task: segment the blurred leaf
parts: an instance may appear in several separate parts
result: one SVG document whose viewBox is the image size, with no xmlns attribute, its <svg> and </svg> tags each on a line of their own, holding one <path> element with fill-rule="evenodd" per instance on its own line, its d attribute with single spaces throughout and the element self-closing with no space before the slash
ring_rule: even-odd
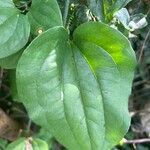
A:
<svg viewBox="0 0 150 150">
<path fill-rule="evenodd" d="M 99 18 L 100 20 L 104 21 L 105 19 L 105 18 L 104 14 L 105 16 L 104 11 L 104 2 L 100 0 L 87 0 L 88 5 L 93 14 Z"/>
<path fill-rule="evenodd" d="M 130 17 L 128 12 L 126 8 L 123 8 L 118 11 L 114 13 L 114 17 L 120 22 L 121 22 L 124 27 L 129 30 L 130 28 L 129 29 L 128 25 L 130 21 Z"/>
<path fill-rule="evenodd" d="M 117 11 L 126 6 L 131 0 L 114 0 L 116 1 L 108 0 L 103 0 L 105 1 L 99 0 L 89 0 L 87 1 L 89 6 L 89 7 L 94 15 L 95 15 L 100 18 L 100 20 L 104 22 L 108 22 L 111 21 L 112 17 L 113 19 L 113 14 Z"/>
<path fill-rule="evenodd" d="M 24 150 L 26 146 L 25 139 L 26 138 L 21 138 L 11 143 L 7 146 L 5 150 Z"/>
<path fill-rule="evenodd" d="M 129 27 L 132 29 L 130 30 L 134 30 L 133 31 L 137 29 L 141 29 L 147 26 L 148 24 L 147 19 L 146 21 L 146 16 L 145 15 L 140 13 L 140 14 L 133 15 L 131 18 L 131 21 L 129 23 Z"/>
<path fill-rule="evenodd" d="M 62 20 L 62 18 L 60 10 L 56 0 L 33 0 L 32 3 L 31 8 L 30 8 L 28 13 L 29 19 L 31 26 L 31 33 L 35 35 L 37 35 L 41 32 L 45 31 L 50 28 L 57 26 L 61 26 L 63 25 Z"/>
<path fill-rule="evenodd" d="M 1 139 L 0 140 L 0 150 L 5 150 L 6 147 L 8 143 L 7 140 Z"/>
<path fill-rule="evenodd" d="M 89 15 L 89 11 L 87 7 L 85 5 L 81 5 L 77 7 L 76 16 L 78 25 L 82 24 L 83 23 L 87 22 L 91 19 Z"/>
<path fill-rule="evenodd" d="M 20 14 L 19 10 L 16 8 L 11 0 L 5 0 L 7 1 L 0 0 L 0 16 L 1 14 L 0 21 L 0 58 L 5 58 L 11 55 L 16 53 L 18 51 L 27 43 L 30 31 L 30 27 L 27 16 Z"/>
<path fill-rule="evenodd" d="M 149 150 L 149 147 L 147 147 L 143 145 L 138 144 L 136 148 L 136 150 Z"/>
<path fill-rule="evenodd" d="M 32 146 L 33 148 L 31 149 L 36 150 L 49 150 L 49 148 L 46 142 L 40 139 L 37 138 L 32 141 Z"/>
<path fill-rule="evenodd" d="M 113 14 L 115 12 L 124 7 L 130 2 L 133 0 L 114 0 L 113 4 L 108 11 L 108 12 Z"/>
<path fill-rule="evenodd" d="M 23 138 L 19 138 L 19 139 L 11 143 L 7 146 L 5 150 L 48 150 L 48 146 L 45 141 L 39 140 L 41 139 L 37 139 L 27 138 L 29 139 Z"/>
<path fill-rule="evenodd" d="M 49 148 L 52 148 L 53 137 L 49 131 L 47 129 L 41 128 L 40 131 L 36 136 L 36 137 L 41 139 L 45 141 L 46 141 L 49 146 Z"/>
</svg>

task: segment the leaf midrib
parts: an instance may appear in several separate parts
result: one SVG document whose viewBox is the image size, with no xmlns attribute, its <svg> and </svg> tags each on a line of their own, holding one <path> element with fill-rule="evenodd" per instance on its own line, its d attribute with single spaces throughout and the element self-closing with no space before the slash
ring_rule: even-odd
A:
<svg viewBox="0 0 150 150">
<path fill-rule="evenodd" d="M 91 70 L 92 74 L 93 72 L 94 77 L 98 84 L 98 86 L 100 90 L 101 95 L 102 97 L 103 109 L 104 113 L 103 111 L 104 117 L 104 127 L 106 123 L 105 116 L 105 107 L 103 99 L 105 99 L 103 93 L 101 89 L 101 82 L 99 81 L 93 68 L 88 60 L 88 59 L 82 52 L 81 50 L 81 52 L 84 57 L 82 57 L 86 59 L 85 60 L 89 66 Z M 112 57 L 111 56 L 107 51 L 103 49 L 104 48 L 99 46 L 95 44 L 94 45 L 98 47 L 99 47 L 99 48 L 104 50 L 112 59 L 113 62 L 116 67 L 116 68 L 118 71 L 119 76 L 120 78 L 117 79 L 121 80 L 122 77 L 121 76 L 121 74 L 117 64 L 115 62 L 114 58 Z M 106 137 L 106 129 L 105 132 L 105 139 L 107 142 Z M 121 83 L 120 85 L 119 83 L 120 87 L 119 89 L 121 90 Z M 121 124 L 120 128 L 122 126 Z M 90 43 L 89 41 L 88 43 Z M 92 42 L 91 44 L 93 44 Z"/>
<path fill-rule="evenodd" d="M 86 125 L 87 130 L 90 141 L 90 145 L 91 149 L 92 150 L 92 145 L 91 141 L 92 139 L 90 135 L 90 132 L 88 126 L 87 118 L 86 111 L 84 107 L 84 101 L 83 103 L 82 99 L 84 99 L 84 96 L 82 95 L 82 91 L 80 87 L 81 85 L 80 84 L 80 80 L 77 81 L 79 82 L 77 82 L 80 93 L 81 101 L 83 110 L 84 112 L 85 119 Z M 72 54 L 73 55 L 74 67 L 75 67 L 74 70 L 76 74 L 76 75 L 78 79 L 78 73 L 79 75 L 78 70 L 76 64 L 74 53 L 72 49 L 74 48 L 71 48 Z"/>
</svg>

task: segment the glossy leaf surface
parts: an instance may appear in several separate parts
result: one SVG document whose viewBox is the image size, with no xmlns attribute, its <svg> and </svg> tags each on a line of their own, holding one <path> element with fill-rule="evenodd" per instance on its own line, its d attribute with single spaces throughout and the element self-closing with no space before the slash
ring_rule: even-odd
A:
<svg viewBox="0 0 150 150">
<path fill-rule="evenodd" d="M 27 16 L 20 14 L 19 10 L 16 8 L 11 0 L 7 0 L 7 1 L 0 0 L 0 38 L 0 58 L 4 58 L 9 56 L 17 52 L 18 51 L 27 43 L 30 31 L 30 25 L 29 25 Z"/>
<path fill-rule="evenodd" d="M 110 149 L 119 142 L 127 131 L 129 126 L 130 120 L 128 112 L 128 99 L 131 89 L 131 85 L 135 64 L 135 55 L 127 39 L 119 32 L 102 23 L 90 22 L 92 23 L 86 23 L 78 27 L 74 33 L 73 42 L 69 42 L 67 31 L 62 27 L 57 27 L 50 29 L 35 39 L 24 52 L 19 62 L 17 69 L 17 85 L 20 98 L 25 105 L 31 118 L 38 124 L 49 130 L 57 140 L 71 150 L 99 150 L 101 149 L 106 150 Z"/>
<path fill-rule="evenodd" d="M 62 18 L 60 10 L 56 0 L 33 0 L 32 3 L 31 7 L 28 14 L 30 23 L 31 25 L 31 30 L 32 34 L 37 35 L 38 35 L 39 30 L 44 31 L 52 27 L 64 25 L 62 23 Z"/>
<path fill-rule="evenodd" d="M 129 123 L 130 123 L 129 119 L 128 110 L 128 102 L 127 100 L 129 96 L 130 92 L 131 83 L 133 78 L 133 73 L 134 67 L 136 63 L 134 53 L 128 41 L 122 34 L 106 25 L 97 23 L 89 23 L 88 25 L 84 24 L 77 29 L 74 34 L 74 41 L 78 46 L 82 52 L 85 56 L 91 67 L 96 77 L 98 83 L 99 83 L 103 101 L 104 114 L 105 118 L 105 128 L 106 126 L 105 133 L 106 145 L 110 145 L 117 140 L 121 139 L 122 135 L 125 134 L 128 129 Z M 104 56 L 106 60 L 102 60 L 100 52 L 99 54 L 100 49 L 104 50 L 106 54 Z M 94 48 L 96 50 L 93 52 Z M 107 60 L 109 62 L 107 65 Z M 117 123 L 120 122 L 120 124 Z M 119 104 L 119 109 L 118 107 Z"/>
</svg>

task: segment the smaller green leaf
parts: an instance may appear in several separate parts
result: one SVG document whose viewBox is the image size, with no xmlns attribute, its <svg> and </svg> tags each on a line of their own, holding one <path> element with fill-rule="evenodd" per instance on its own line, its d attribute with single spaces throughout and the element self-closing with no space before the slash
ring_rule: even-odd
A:
<svg viewBox="0 0 150 150">
<path fill-rule="evenodd" d="M 11 0 L 7 0 L 7 1 L 0 0 L 0 38 L 0 58 L 5 58 L 17 52 L 27 43 L 30 31 L 30 26 L 28 21 L 28 17 L 22 14 L 20 14 L 19 10 L 16 8 Z"/>
<path fill-rule="evenodd" d="M 109 11 L 110 12 L 112 12 L 112 14 L 120 9 L 124 7 L 131 1 L 133 0 L 115 0 L 114 4 L 112 6 Z"/>
<path fill-rule="evenodd" d="M 22 53 L 22 51 L 20 51 L 16 53 L 5 58 L 0 59 L 0 66 L 5 69 L 12 69 L 16 68 L 18 61 Z"/>
<path fill-rule="evenodd" d="M 61 26 L 63 25 L 62 20 L 62 18 L 60 10 L 58 4 L 56 0 L 33 0 L 32 3 L 31 7 L 28 14 L 30 23 L 31 25 L 31 32 L 33 35 L 37 35 L 41 32 L 45 31 L 50 28 L 57 26 Z"/>
<path fill-rule="evenodd" d="M 133 1 L 131 0 L 116 0 L 111 3 L 108 3 L 108 5 L 104 4 L 106 5 L 105 8 L 105 15 L 107 19 L 107 21 L 111 21 L 113 17 L 114 13 L 126 6 L 130 1 Z"/>
<path fill-rule="evenodd" d="M 126 8 L 123 8 L 121 9 L 114 14 L 114 17 L 120 22 L 121 22 L 124 27 L 129 30 L 130 28 L 128 26 L 130 19 L 129 13 L 128 12 Z"/>
<path fill-rule="evenodd" d="M 1 150 L 5 149 L 6 145 L 8 144 L 7 140 L 1 139 L 0 140 L 0 150 L 3 149 Z"/>
<path fill-rule="evenodd" d="M 113 14 L 120 9 L 126 6 L 131 0 L 114 0 L 116 1 L 108 0 L 103 1 L 101 0 L 87 0 L 88 5 L 93 14 L 99 18 L 102 22 L 106 22 L 111 21 L 112 17 L 113 19 Z"/>
<path fill-rule="evenodd" d="M 25 139 L 27 138 L 19 138 L 19 139 L 15 141 L 8 145 L 8 147 L 4 150 L 48 150 L 48 146 L 46 142 L 40 139 L 35 139 L 29 138 Z"/>
<path fill-rule="evenodd" d="M 48 150 L 49 149 L 47 143 L 44 141 L 40 139 L 36 139 L 32 141 L 34 142 L 32 144 L 33 150 Z"/>
<path fill-rule="evenodd" d="M 100 0 L 87 0 L 88 5 L 93 14 L 97 16 L 99 19 L 103 21 L 104 19 L 104 2 Z"/>
<path fill-rule="evenodd" d="M 25 138 L 21 138 L 17 140 L 8 145 L 5 150 L 24 150 L 25 148 Z"/>
<path fill-rule="evenodd" d="M 41 128 L 40 131 L 36 136 L 37 137 L 46 141 L 47 141 L 47 143 L 51 142 L 53 137 L 49 131 L 44 128 Z"/>
</svg>

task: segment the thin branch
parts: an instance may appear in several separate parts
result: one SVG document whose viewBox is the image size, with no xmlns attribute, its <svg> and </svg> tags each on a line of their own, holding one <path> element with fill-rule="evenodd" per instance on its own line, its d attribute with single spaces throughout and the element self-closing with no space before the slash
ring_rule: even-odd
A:
<svg viewBox="0 0 150 150">
<path fill-rule="evenodd" d="M 148 13 L 147 11 L 146 16 L 148 16 L 150 12 L 150 10 L 148 10 Z"/>
<path fill-rule="evenodd" d="M 29 119 L 27 127 L 27 133 L 30 133 L 31 123 L 32 125 L 32 121 L 33 120 Z"/>
<path fill-rule="evenodd" d="M 2 68 L 0 71 L 0 88 L 1 90 L 2 82 L 3 74 L 4 70 Z"/>
<path fill-rule="evenodd" d="M 123 143 L 125 144 L 134 144 L 145 143 L 149 143 L 150 142 L 150 138 L 145 138 L 143 139 L 128 140 Z"/>
<path fill-rule="evenodd" d="M 138 62 L 140 63 L 142 60 L 143 55 L 145 46 L 146 43 L 150 34 L 150 28 L 147 34 L 141 49 Z M 150 12 L 150 10 L 148 10 L 148 13 L 147 11 L 146 16 L 148 16 Z"/>
<path fill-rule="evenodd" d="M 142 60 L 144 52 L 144 49 L 147 41 L 150 34 L 150 28 L 147 34 L 141 49 L 140 52 L 139 58 L 138 60 L 139 64 Z"/>
</svg>

